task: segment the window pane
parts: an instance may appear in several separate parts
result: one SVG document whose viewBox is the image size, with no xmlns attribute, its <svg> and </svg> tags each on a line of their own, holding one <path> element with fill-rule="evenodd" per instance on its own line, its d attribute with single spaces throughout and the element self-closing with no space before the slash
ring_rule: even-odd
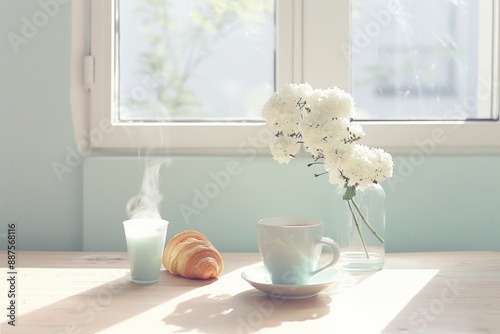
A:
<svg viewBox="0 0 500 334">
<path fill-rule="evenodd" d="M 480 1 L 474 0 L 353 0 L 352 41 L 352 92 L 357 104 L 359 119 L 383 120 L 400 120 L 469 119 L 486 118 L 491 116 L 478 113 L 476 92 L 481 81 L 478 76 L 478 54 L 480 39 L 479 31 L 480 17 Z"/>
<path fill-rule="evenodd" d="M 119 66 L 119 94 L 116 98 L 120 105 L 115 116 L 119 121 L 222 121 L 260 120 L 260 108 L 274 90 L 275 84 L 274 56 L 275 44 L 274 0 L 141 0 L 137 1 L 117 1 L 117 62 Z"/>
</svg>

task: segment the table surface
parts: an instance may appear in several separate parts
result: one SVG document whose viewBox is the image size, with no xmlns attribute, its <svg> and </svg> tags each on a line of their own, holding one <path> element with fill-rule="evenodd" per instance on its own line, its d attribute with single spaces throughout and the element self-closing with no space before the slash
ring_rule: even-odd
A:
<svg viewBox="0 0 500 334">
<path fill-rule="evenodd" d="M 0 321 L 0 333 L 183 333 L 354 333 L 500 333 L 500 252 L 450 252 L 387 254 L 385 268 L 379 271 L 368 273 L 344 273 L 342 279 L 314 297 L 297 300 L 287 300 L 272 298 L 251 286 L 241 278 L 242 270 L 261 261 L 259 255 L 252 253 L 224 253 L 225 271 L 219 279 L 207 280 L 192 280 L 170 274 L 163 269 L 158 283 L 149 285 L 131 284 L 126 253 L 50 252 L 16 252 L 15 287 L 10 287 L 7 252 L 3 251 L 0 257 L 2 272 L 0 291 L 4 315 Z M 15 301 L 15 327 L 8 324 L 9 302 Z M 9 295 L 9 291 L 15 293 L 15 298 Z"/>
</svg>

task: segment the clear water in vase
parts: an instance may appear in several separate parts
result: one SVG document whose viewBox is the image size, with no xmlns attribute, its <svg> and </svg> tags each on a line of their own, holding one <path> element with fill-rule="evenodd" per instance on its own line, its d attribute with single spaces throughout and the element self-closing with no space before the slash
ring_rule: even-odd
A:
<svg viewBox="0 0 500 334">
<path fill-rule="evenodd" d="M 352 271 L 364 271 L 379 270 L 383 268 L 385 260 L 385 242 L 383 242 L 385 235 L 385 190 L 378 184 L 374 184 L 364 190 L 357 190 L 356 195 L 350 203 L 343 199 L 345 189 L 337 189 L 335 196 L 333 217 L 334 221 L 334 234 L 333 238 L 338 242 L 341 250 L 339 265 L 342 269 Z"/>
</svg>

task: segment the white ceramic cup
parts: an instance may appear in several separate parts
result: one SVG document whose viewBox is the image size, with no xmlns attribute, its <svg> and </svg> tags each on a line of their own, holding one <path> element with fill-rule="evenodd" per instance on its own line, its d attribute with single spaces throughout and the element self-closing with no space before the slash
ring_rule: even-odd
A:
<svg viewBox="0 0 500 334">
<path fill-rule="evenodd" d="M 323 221 L 309 218 L 276 217 L 278 218 L 267 218 L 261 219 L 258 223 L 258 241 L 259 249 L 264 265 L 269 273 L 273 284 L 290 285 L 300 285 L 307 284 L 314 275 L 326 269 L 331 267 L 338 261 L 340 253 L 338 244 L 333 240 L 323 236 Z M 324 245 L 332 250 L 332 258 L 330 262 L 318 268 L 318 264 Z"/>
<path fill-rule="evenodd" d="M 157 282 L 159 278 L 161 267 L 161 261 L 165 244 L 166 234 L 168 225 L 168 221 L 157 219 L 132 219 L 123 222 L 127 246 L 128 255 L 130 264 L 131 278 L 132 282 L 142 284 L 148 284 Z"/>
</svg>

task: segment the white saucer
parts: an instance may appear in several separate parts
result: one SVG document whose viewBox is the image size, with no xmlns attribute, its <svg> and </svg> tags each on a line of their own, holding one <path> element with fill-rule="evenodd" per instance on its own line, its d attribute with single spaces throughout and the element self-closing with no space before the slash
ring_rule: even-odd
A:
<svg viewBox="0 0 500 334">
<path fill-rule="evenodd" d="M 299 299 L 312 297 L 317 295 L 321 291 L 327 288 L 336 282 L 340 281 L 342 275 L 340 271 L 333 267 L 324 270 L 313 277 L 308 284 L 302 285 L 284 285 L 272 284 L 270 277 L 265 267 L 261 261 L 260 263 L 246 267 L 240 276 L 251 285 L 257 289 L 262 291 L 272 297 L 287 299 Z"/>
</svg>

